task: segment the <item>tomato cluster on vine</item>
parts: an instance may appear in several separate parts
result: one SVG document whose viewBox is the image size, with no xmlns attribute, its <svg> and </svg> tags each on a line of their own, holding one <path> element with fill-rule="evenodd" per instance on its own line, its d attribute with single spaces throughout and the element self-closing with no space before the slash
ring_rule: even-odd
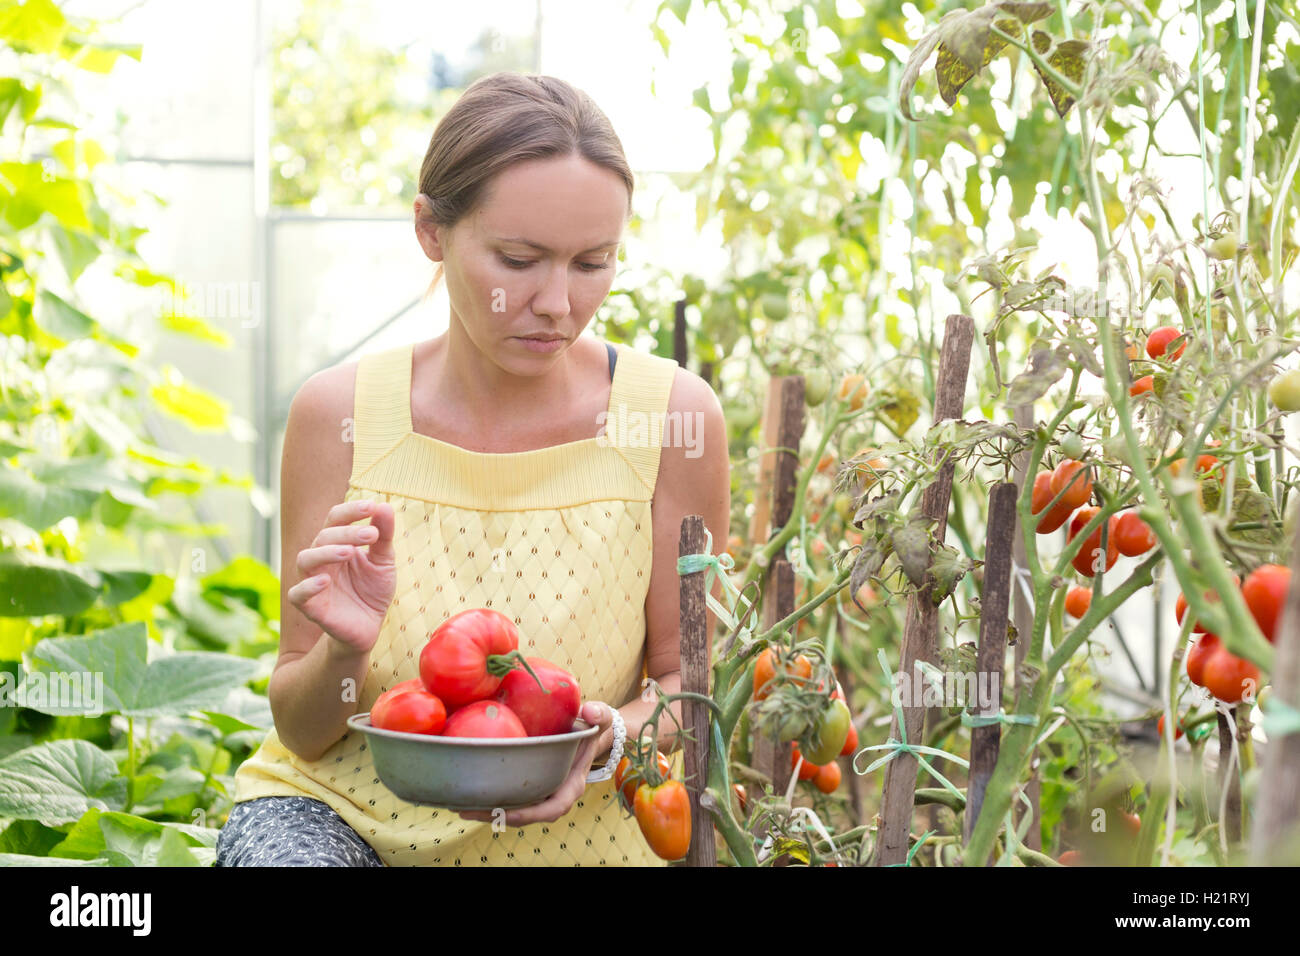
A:
<svg viewBox="0 0 1300 956">
<path fill-rule="evenodd" d="M 1218 636 L 1195 621 L 1191 630 L 1200 636 L 1186 655 L 1185 664 L 1187 675 L 1192 684 L 1202 687 L 1220 701 L 1233 704 L 1252 696 L 1260 681 L 1260 671 L 1255 664 L 1228 651 Z M 1291 573 L 1289 568 L 1274 564 L 1265 564 L 1250 572 L 1244 581 L 1234 574 L 1234 583 L 1239 583 L 1241 595 L 1254 620 L 1267 640 L 1273 644 L 1290 583 Z M 1188 609 L 1186 598 L 1180 593 L 1175 610 L 1177 622 L 1181 625 Z M 1207 591 L 1205 597 L 1212 602 L 1219 600 L 1216 594 Z"/>
</svg>

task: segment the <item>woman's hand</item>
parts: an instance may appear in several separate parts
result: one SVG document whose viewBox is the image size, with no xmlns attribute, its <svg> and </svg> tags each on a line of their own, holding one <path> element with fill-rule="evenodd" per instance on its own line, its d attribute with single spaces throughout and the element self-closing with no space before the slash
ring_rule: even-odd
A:
<svg viewBox="0 0 1300 956">
<path fill-rule="evenodd" d="M 286 593 L 290 602 L 329 636 L 355 653 L 368 653 L 376 643 L 382 622 L 395 593 L 395 562 L 392 544 L 395 522 L 391 504 L 358 499 L 337 504 L 328 513 L 325 526 L 309 546 L 297 555 L 297 569 L 304 577 Z M 371 525 L 352 525 L 356 520 L 371 517 Z"/>
<path fill-rule="evenodd" d="M 600 726 L 601 732 L 584 741 L 566 778 L 556 791 L 542 802 L 529 806 L 506 811 L 505 826 L 511 828 L 538 822 L 554 822 L 567 814 L 581 797 L 587 785 L 586 779 L 591 769 L 591 763 L 597 756 L 610 750 L 613 740 L 613 711 L 606 703 L 588 700 L 583 706 L 578 716 L 589 724 Z M 474 811 L 463 811 L 458 813 L 464 819 L 492 824 L 496 818 L 492 812 Z"/>
</svg>

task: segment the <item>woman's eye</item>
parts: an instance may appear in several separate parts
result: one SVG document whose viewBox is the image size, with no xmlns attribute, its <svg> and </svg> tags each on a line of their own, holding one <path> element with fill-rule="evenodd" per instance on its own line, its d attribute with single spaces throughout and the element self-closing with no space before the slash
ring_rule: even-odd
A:
<svg viewBox="0 0 1300 956">
<path fill-rule="evenodd" d="M 521 269 L 525 268 L 533 263 L 527 260 L 518 260 L 506 256 L 502 256 L 502 262 L 510 268 Z M 584 271 L 595 272 L 608 268 L 608 264 L 602 264 L 580 263 Z"/>
</svg>

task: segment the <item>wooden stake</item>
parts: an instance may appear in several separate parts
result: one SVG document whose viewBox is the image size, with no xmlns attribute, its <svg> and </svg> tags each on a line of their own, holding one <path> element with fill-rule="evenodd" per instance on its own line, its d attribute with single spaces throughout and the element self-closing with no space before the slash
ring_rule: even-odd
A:
<svg viewBox="0 0 1300 956">
<path fill-rule="evenodd" d="M 880 824 L 873 864 L 880 866 L 904 862 L 909 848 L 909 836 L 913 814 L 918 763 L 909 753 L 900 753 L 885 765 Z M 970 316 L 948 315 L 941 352 L 933 417 L 934 422 L 961 418 L 975 325 Z M 904 631 L 900 670 L 912 686 L 917 684 L 917 660 L 934 662 L 937 656 L 938 609 L 932 601 L 931 587 L 928 583 L 909 596 Z M 937 479 L 922 494 L 920 507 L 923 514 L 936 522 L 935 535 L 940 542 L 944 539 L 955 467 L 950 461 L 942 466 Z M 913 686 L 918 706 L 902 707 L 908 744 L 917 745 L 922 739 L 925 708 L 919 705 L 922 688 Z M 896 716 L 891 724 L 891 738 L 901 740 L 902 732 Z"/>
<path fill-rule="evenodd" d="M 983 589 L 981 599 L 981 615 L 975 689 L 978 697 L 987 692 L 987 699 L 978 701 L 976 711 L 981 716 L 995 716 L 1001 711 L 1012 566 L 1012 544 L 1017 528 L 1016 500 L 1019 490 L 1015 483 L 1000 483 L 992 488 L 989 497 L 989 518 L 985 548 Z M 968 840 L 981 810 L 988 782 L 997 763 L 1002 726 L 997 723 L 972 729 L 971 754 L 962 840 Z"/>
<path fill-rule="evenodd" d="M 689 736 L 684 743 L 684 769 L 691 810 L 692 834 L 686 861 L 687 866 L 716 867 L 716 845 L 712 815 L 701 802 L 708 781 L 710 749 L 710 713 L 705 704 L 694 700 L 682 701 L 683 728 Z M 708 696 L 711 664 L 711 636 L 708 632 L 705 582 L 707 570 L 680 575 L 680 629 L 681 689 Z M 706 553 L 705 526 L 701 515 L 687 515 L 682 520 L 678 556 Z"/>
<path fill-rule="evenodd" d="M 1034 614 L 1021 580 L 1013 576 L 1011 587 L 1012 591 L 1013 620 L 1017 631 L 1013 684 L 1018 690 L 1023 682 L 1019 670 L 1028 653 Z M 1017 799 L 1013 812 L 1017 826 L 1026 812 L 1032 812 L 1033 821 L 1026 834 L 1025 847 L 1041 852 L 1042 844 L 1040 805 L 1041 783 L 1037 770 L 1038 758 L 1036 753 L 1030 760 L 1030 773 L 1025 792 L 1032 810 L 1026 811 L 1022 803 Z M 1027 447 L 1013 458 L 1013 471 L 1016 482 L 1022 490 L 1034 477 L 1027 474 L 1029 451 Z M 1028 562 L 1023 535 L 1018 528 L 1013 540 L 1013 554 L 1018 572 L 1027 574 Z M 1014 423 L 1021 428 L 1031 428 L 1034 423 L 1031 405 L 1020 405 L 1014 409 Z"/>
</svg>

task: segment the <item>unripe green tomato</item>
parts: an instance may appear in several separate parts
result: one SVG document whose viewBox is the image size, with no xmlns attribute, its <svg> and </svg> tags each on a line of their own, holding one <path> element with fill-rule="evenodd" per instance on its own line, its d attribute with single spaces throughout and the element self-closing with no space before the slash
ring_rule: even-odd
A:
<svg viewBox="0 0 1300 956">
<path fill-rule="evenodd" d="M 818 368 L 808 372 L 805 376 L 805 399 L 808 407 L 819 407 L 828 396 L 831 385 L 830 373 L 826 370 Z"/>
<path fill-rule="evenodd" d="M 743 406 L 731 412 L 730 423 L 740 431 L 744 432 L 757 423 L 760 416 L 759 410 L 753 406 Z"/>
<path fill-rule="evenodd" d="M 1235 231 L 1229 231 L 1224 233 L 1218 238 L 1211 241 L 1208 252 L 1211 257 L 1220 260 L 1226 260 L 1235 259 L 1237 253 L 1239 241 Z"/>
<path fill-rule="evenodd" d="M 777 321 L 783 320 L 788 317 L 790 310 L 787 296 L 775 293 L 764 293 L 759 300 L 765 316 Z"/>
<path fill-rule="evenodd" d="M 1172 294 L 1175 282 L 1174 271 L 1167 262 L 1161 261 L 1152 267 L 1147 277 L 1147 282 L 1153 294 Z"/>
<path fill-rule="evenodd" d="M 1079 434 L 1075 432 L 1070 432 L 1063 437 L 1060 442 L 1061 453 L 1068 459 L 1077 461 L 1083 457 L 1084 451 L 1082 440 Z"/>
<path fill-rule="evenodd" d="M 781 717 L 777 734 L 779 740 L 784 743 L 796 740 L 807 730 L 807 723 L 801 711 L 793 711 Z"/>
<path fill-rule="evenodd" d="M 1278 409 L 1288 412 L 1300 411 L 1300 369 L 1292 369 L 1283 372 L 1273 379 L 1268 388 L 1268 395 L 1270 400 Z"/>
<path fill-rule="evenodd" d="M 854 513 L 853 500 L 852 496 L 846 493 L 841 492 L 836 495 L 834 499 L 833 506 L 836 513 L 842 521 L 847 522 L 851 519 Z"/>
<path fill-rule="evenodd" d="M 800 748 L 805 760 L 813 764 L 824 765 L 839 755 L 847 739 L 851 720 L 851 713 L 846 703 L 838 699 L 833 699 L 821 713 L 813 726 L 808 742 L 809 746 Z"/>
</svg>

